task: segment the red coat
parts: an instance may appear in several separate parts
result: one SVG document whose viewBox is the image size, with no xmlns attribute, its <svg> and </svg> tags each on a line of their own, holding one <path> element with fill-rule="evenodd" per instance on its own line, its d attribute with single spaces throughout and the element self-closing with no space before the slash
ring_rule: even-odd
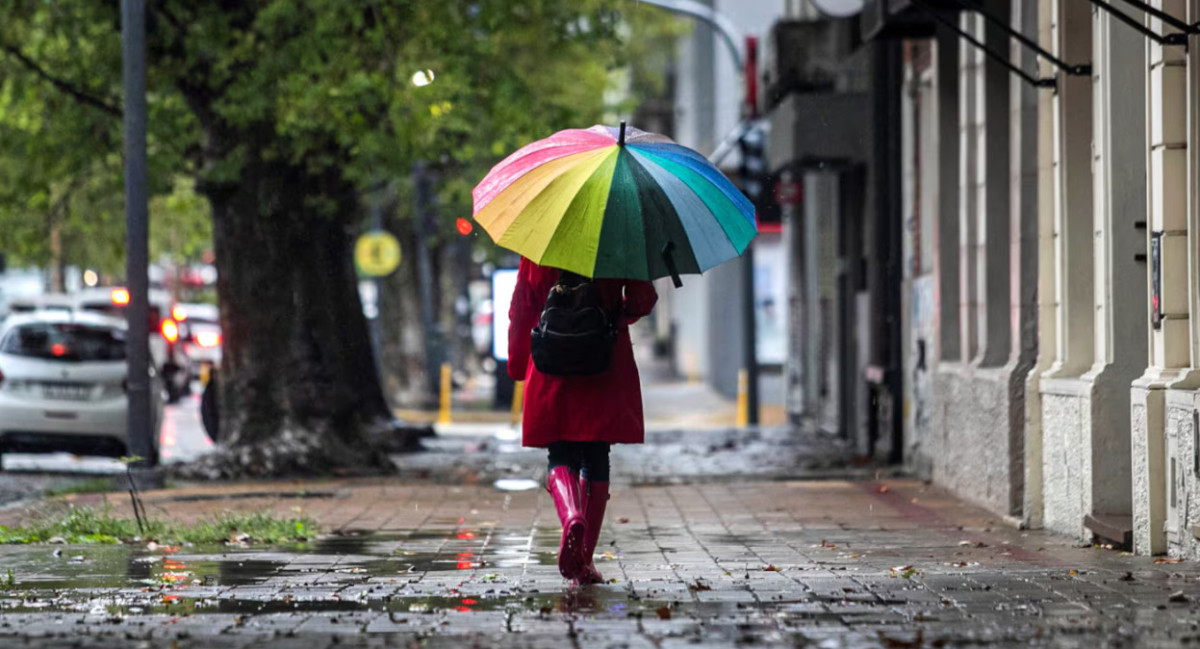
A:
<svg viewBox="0 0 1200 649">
<path fill-rule="evenodd" d="M 524 381 L 523 446 L 543 447 L 554 441 L 600 441 L 614 443 L 643 443 L 644 425 L 639 375 L 634 359 L 628 325 L 650 313 L 658 297 L 651 282 L 613 279 L 596 280 L 603 306 L 612 312 L 622 305 L 624 320 L 620 327 L 610 368 L 603 374 L 581 377 L 560 377 L 544 375 L 537 370 L 530 356 L 530 332 L 537 324 L 547 296 L 560 274 L 557 269 L 543 267 L 522 258 L 510 311 L 508 373 L 513 380 Z"/>
</svg>

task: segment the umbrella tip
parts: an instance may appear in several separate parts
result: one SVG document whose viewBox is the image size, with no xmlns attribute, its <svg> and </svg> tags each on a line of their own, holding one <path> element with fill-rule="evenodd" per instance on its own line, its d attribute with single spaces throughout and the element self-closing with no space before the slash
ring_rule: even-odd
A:
<svg viewBox="0 0 1200 649">
<path fill-rule="evenodd" d="M 625 144 L 626 122 L 621 120 L 619 128 L 619 137 L 618 144 L 623 147 Z"/>
</svg>

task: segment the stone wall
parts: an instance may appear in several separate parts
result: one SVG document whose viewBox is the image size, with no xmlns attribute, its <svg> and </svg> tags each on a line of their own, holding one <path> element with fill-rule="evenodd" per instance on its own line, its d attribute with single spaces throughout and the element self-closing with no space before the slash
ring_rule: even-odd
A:
<svg viewBox="0 0 1200 649">
<path fill-rule="evenodd" d="M 1043 483 L 1044 487 L 1043 526 L 1050 531 L 1078 538 L 1085 538 L 1084 517 L 1091 512 L 1091 493 L 1092 475 L 1090 433 L 1091 427 L 1090 400 L 1082 395 L 1053 394 L 1043 391 L 1041 396 L 1042 404 Z"/>
<path fill-rule="evenodd" d="M 935 374 L 936 418 L 933 437 L 938 443 L 930 445 L 929 453 L 933 460 L 933 479 L 959 496 L 999 515 L 1020 515 L 1023 497 L 1023 428 L 1010 425 L 1015 412 L 1024 413 L 1024 373 L 1018 382 L 1012 368 L 975 369 L 944 363 Z M 1019 383 L 1019 389 L 1012 388 Z"/>
</svg>

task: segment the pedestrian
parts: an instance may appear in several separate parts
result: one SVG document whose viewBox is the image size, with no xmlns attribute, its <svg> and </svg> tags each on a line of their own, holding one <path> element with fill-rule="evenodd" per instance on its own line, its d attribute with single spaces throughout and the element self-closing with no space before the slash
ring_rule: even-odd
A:
<svg viewBox="0 0 1200 649">
<path fill-rule="evenodd" d="M 604 581 L 592 560 L 609 496 L 609 449 L 615 443 L 638 444 L 644 441 L 644 423 L 639 376 L 633 354 L 628 325 L 649 314 L 658 298 L 651 282 L 620 279 L 577 280 L 594 285 L 594 293 L 604 312 L 611 314 L 615 335 L 609 367 L 596 374 L 560 376 L 538 370 L 544 361 L 534 361 L 531 350 L 532 330 L 540 324 L 551 290 L 558 290 L 567 274 L 522 258 L 510 311 L 508 375 L 513 379 L 524 382 L 523 446 L 548 449 L 547 489 L 553 498 L 562 528 L 558 562 L 560 574 L 578 584 L 597 583 Z"/>
</svg>

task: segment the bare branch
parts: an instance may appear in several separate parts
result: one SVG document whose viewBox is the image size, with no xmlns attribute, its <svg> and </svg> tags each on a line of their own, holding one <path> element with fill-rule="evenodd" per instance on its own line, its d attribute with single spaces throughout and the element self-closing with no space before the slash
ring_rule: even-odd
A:
<svg viewBox="0 0 1200 649">
<path fill-rule="evenodd" d="M 64 93 L 72 97 L 81 103 L 98 109 L 117 118 L 121 118 L 123 114 L 121 109 L 76 87 L 69 82 L 52 75 L 34 61 L 25 55 L 16 47 L 6 44 L 0 44 L 0 50 L 17 60 L 26 68 L 39 77 Z"/>
</svg>

